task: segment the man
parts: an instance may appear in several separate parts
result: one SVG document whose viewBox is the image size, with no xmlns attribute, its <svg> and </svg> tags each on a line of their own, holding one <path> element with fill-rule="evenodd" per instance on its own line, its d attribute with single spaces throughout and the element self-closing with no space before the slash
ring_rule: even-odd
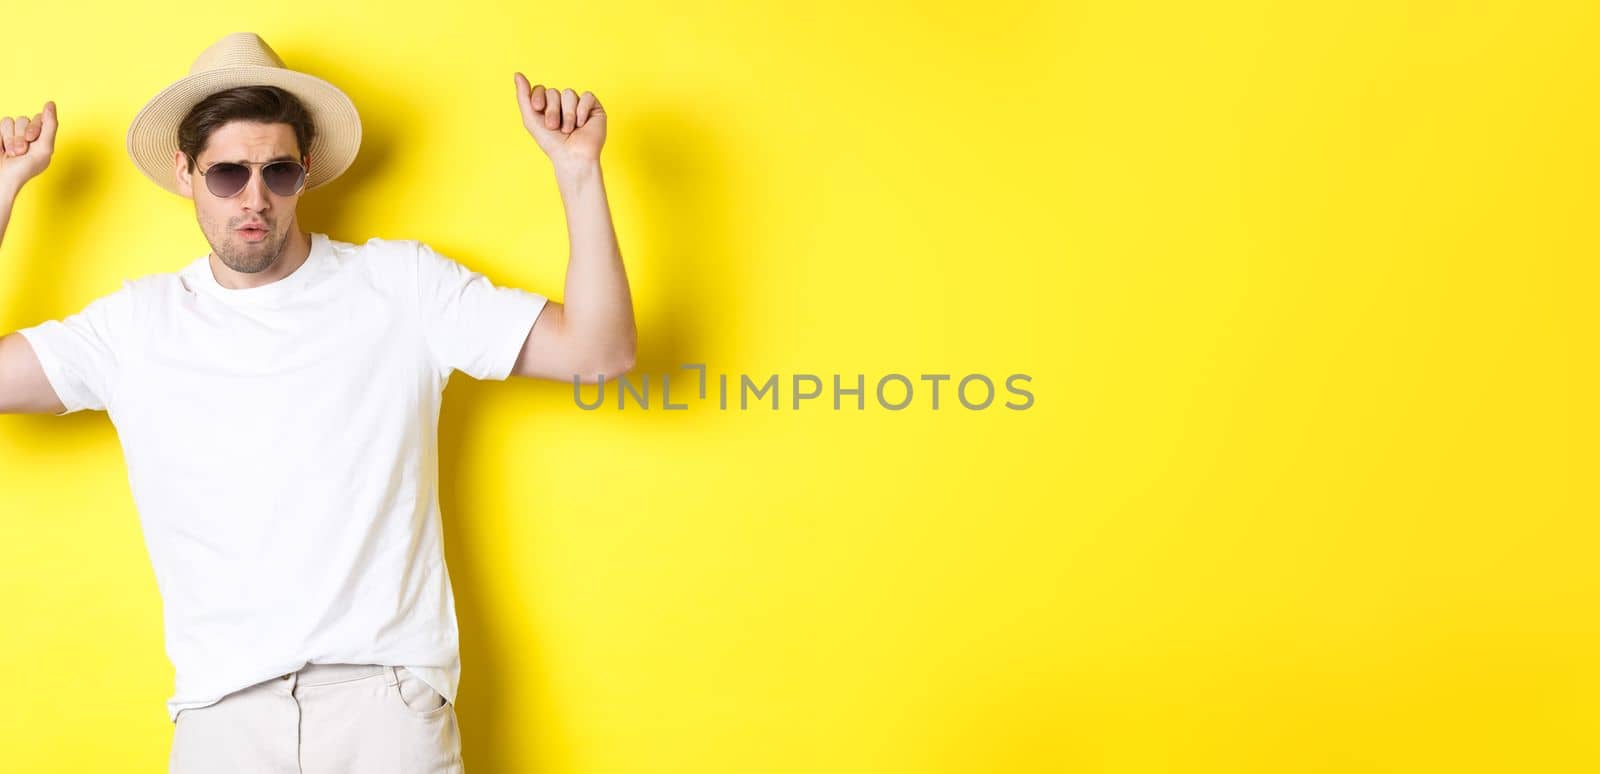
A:
<svg viewBox="0 0 1600 774">
<path fill-rule="evenodd" d="M 512 375 L 591 383 L 632 368 L 636 335 L 629 290 L 613 232 L 598 161 L 606 114 L 591 92 L 548 89 L 513 74 L 523 124 L 552 162 L 572 241 L 564 305 L 532 292 L 497 285 L 418 241 L 371 239 L 360 245 L 301 230 L 295 214 L 299 198 L 347 170 L 360 146 L 361 126 L 350 99 L 326 81 L 293 71 L 255 34 L 236 32 L 205 50 L 186 75 L 142 108 L 129 130 L 127 149 L 142 172 L 164 188 L 190 199 L 211 252 L 174 271 L 131 279 L 74 314 L 0 337 L 0 412 L 62 413 L 104 409 L 117 429 L 163 605 L 166 647 L 177 677 L 167 708 L 174 725 L 172 772 L 460 772 L 462 765 L 454 708 L 460 668 L 453 593 L 443 556 L 437 489 L 436 430 L 442 390 L 453 370 L 497 381 Z M 19 190 L 50 163 L 57 130 L 56 105 L 48 101 L 39 115 L 0 119 L 0 240 Z"/>
</svg>

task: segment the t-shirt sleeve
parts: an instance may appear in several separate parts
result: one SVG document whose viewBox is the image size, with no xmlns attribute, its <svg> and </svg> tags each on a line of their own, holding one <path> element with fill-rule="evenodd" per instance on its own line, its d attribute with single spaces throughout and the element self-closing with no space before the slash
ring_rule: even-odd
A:
<svg viewBox="0 0 1600 774">
<path fill-rule="evenodd" d="M 121 289 L 91 301 L 79 312 L 58 320 L 50 320 L 16 331 L 29 342 L 51 386 L 65 408 L 58 416 L 87 409 L 106 410 L 119 376 L 119 368 L 126 356 L 125 344 L 131 332 L 132 308 L 132 286 L 125 280 Z"/>
<path fill-rule="evenodd" d="M 430 355 L 436 368 L 447 377 L 452 370 L 460 370 L 479 380 L 503 380 L 509 377 L 528 334 L 547 301 L 545 295 L 513 287 L 496 286 L 484 275 L 438 253 L 425 243 L 416 242 L 417 287 L 422 329 Z"/>
</svg>

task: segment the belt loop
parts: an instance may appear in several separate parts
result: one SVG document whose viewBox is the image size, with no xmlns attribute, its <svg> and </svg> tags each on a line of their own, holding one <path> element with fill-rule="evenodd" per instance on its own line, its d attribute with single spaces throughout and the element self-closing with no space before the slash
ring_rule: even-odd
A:
<svg viewBox="0 0 1600 774">
<path fill-rule="evenodd" d="M 397 672 L 395 667 L 391 665 L 385 665 L 384 669 L 387 674 L 387 686 L 394 686 L 398 684 L 399 680 Z"/>
</svg>

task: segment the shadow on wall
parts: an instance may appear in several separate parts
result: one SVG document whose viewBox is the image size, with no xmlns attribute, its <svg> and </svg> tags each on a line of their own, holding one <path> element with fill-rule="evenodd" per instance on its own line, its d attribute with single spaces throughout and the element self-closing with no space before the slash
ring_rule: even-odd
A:
<svg viewBox="0 0 1600 774">
<path fill-rule="evenodd" d="M 639 353 L 635 373 L 659 373 L 705 358 L 699 344 L 707 338 L 706 325 L 744 318 L 739 308 L 743 295 L 721 295 L 721 288 L 742 287 L 748 256 L 741 257 L 725 243 L 730 212 L 724 206 L 733 199 L 724 171 L 727 161 L 708 152 L 726 145 L 710 135 L 711 125 L 673 105 L 670 109 L 629 111 L 627 123 L 635 155 L 624 157 L 605 156 L 608 193 L 615 210 L 621 188 L 631 189 L 640 209 L 636 234 L 618 230 L 618 244 L 627 265 L 639 333 Z M 537 620 L 522 614 L 534 605 L 504 589 L 489 589 L 494 580 L 483 573 L 466 537 L 481 516 L 470 512 L 456 483 L 468 477 L 462 449 L 472 447 L 486 420 L 478 408 L 492 391 L 514 390 L 531 405 L 571 406 L 571 384 L 544 380 L 513 379 L 506 383 L 484 383 L 456 373 L 445 392 L 439 429 L 440 495 L 448 565 L 455 591 L 463 665 L 461 723 L 464 762 L 491 770 L 510 770 L 530 762 L 513 760 L 502 740 L 527 738 L 526 728 L 512 726 L 513 705 L 525 699 L 497 688 L 497 675 L 513 671 L 536 675 L 549 671 L 538 652 L 513 652 L 492 637 L 508 617 L 537 634 L 561 622 Z M 515 460 L 505 460 L 501 480 L 525 481 L 529 472 Z M 543 735 L 560 737 L 561 717 L 535 717 Z M 640 300 L 647 295 L 658 302 L 649 316 Z M 563 518 L 561 514 L 528 514 L 528 519 Z M 532 661 L 537 668 L 512 670 L 513 665 Z M 537 289 L 555 298 L 561 288 Z M 685 153 L 685 149 L 707 151 L 700 156 Z M 531 185 L 554 185 L 552 181 L 531 181 Z M 493 608 L 486 601 L 492 592 L 496 601 Z M 473 255 L 458 258 L 470 266 Z M 521 486 L 538 487 L 537 479 Z"/>
<path fill-rule="evenodd" d="M 19 197 L 8 228 L 4 259 L 16 274 L 6 302 L 13 323 L 3 333 L 75 314 L 95 298 L 119 290 L 121 279 L 109 279 L 87 294 L 62 291 L 72 284 L 68 278 L 84 270 L 81 257 L 87 252 L 81 229 L 72 224 L 103 222 L 99 214 L 109 203 L 104 193 L 110 175 L 82 142 L 69 145 L 64 134 L 58 135 L 56 151 L 46 172 L 28 182 Z M 59 417 L 33 414 L 8 417 L 29 437 L 52 446 L 44 454 L 59 448 L 65 453 L 104 431 L 104 412 L 82 411 Z M 30 252 L 20 249 L 25 239 L 38 247 Z"/>
</svg>

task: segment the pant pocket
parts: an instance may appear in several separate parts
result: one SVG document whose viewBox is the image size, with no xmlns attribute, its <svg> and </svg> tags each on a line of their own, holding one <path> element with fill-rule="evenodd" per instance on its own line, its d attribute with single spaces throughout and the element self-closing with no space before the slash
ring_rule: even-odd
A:
<svg viewBox="0 0 1600 774">
<path fill-rule="evenodd" d="M 397 684 L 390 689 L 391 700 L 397 702 L 402 710 L 416 717 L 433 718 L 443 714 L 451 709 L 445 697 L 415 673 L 404 667 L 395 667 Z"/>
</svg>

